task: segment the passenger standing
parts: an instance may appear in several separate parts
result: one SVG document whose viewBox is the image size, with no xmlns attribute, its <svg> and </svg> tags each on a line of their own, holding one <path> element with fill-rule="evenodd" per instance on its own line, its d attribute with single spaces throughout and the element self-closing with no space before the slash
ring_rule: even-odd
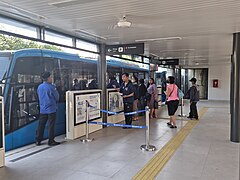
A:
<svg viewBox="0 0 240 180">
<path fill-rule="evenodd" d="M 97 89 L 98 88 L 97 81 L 94 79 L 89 83 L 88 88 L 89 89 Z"/>
<path fill-rule="evenodd" d="M 134 113 L 136 111 L 138 111 L 139 96 L 139 92 L 138 79 L 136 76 L 133 76 L 132 81 L 134 89 L 134 96 L 133 109 Z M 137 121 L 138 119 L 138 114 L 134 114 L 136 115 L 133 115 L 133 121 Z"/>
<path fill-rule="evenodd" d="M 80 86 L 78 80 L 79 79 L 74 79 L 74 82 L 72 87 L 71 90 L 80 90 Z"/>
<path fill-rule="evenodd" d="M 177 128 L 176 123 L 176 118 L 175 114 L 178 108 L 179 102 L 178 92 L 178 88 L 176 84 L 175 83 L 175 78 L 173 76 L 169 76 L 168 79 L 167 91 L 166 90 L 167 100 L 168 113 L 170 117 L 170 122 L 166 123 L 171 127 L 169 128 Z"/>
<path fill-rule="evenodd" d="M 120 88 L 120 86 L 115 77 L 111 77 L 110 80 L 110 82 L 107 86 L 108 89 L 113 88 L 114 88 L 115 85 L 116 88 Z"/>
<path fill-rule="evenodd" d="M 197 121 L 198 117 L 197 107 L 197 103 L 199 100 L 199 94 L 196 83 L 197 81 L 197 79 L 196 78 L 192 78 L 190 81 L 192 84 L 192 88 L 191 86 L 187 93 L 187 97 L 189 97 L 190 101 L 190 111 L 189 116 L 188 118 L 192 119 L 196 119 Z"/>
<path fill-rule="evenodd" d="M 118 88 L 117 90 L 122 93 L 123 100 L 124 106 L 124 113 L 128 113 L 133 111 L 134 94 L 134 91 L 132 83 L 129 80 L 129 74 L 127 73 L 123 73 L 122 76 L 123 83 L 122 84 L 119 90 Z M 125 121 L 127 125 L 131 125 L 132 123 L 132 115 L 125 115 Z M 113 86 L 116 90 L 116 86 L 114 85 Z M 126 129 L 125 127 L 124 129 Z"/>
<path fill-rule="evenodd" d="M 146 105 L 147 105 L 146 95 L 147 89 L 144 83 L 144 79 L 140 79 L 139 84 L 140 82 L 139 87 L 139 98 L 140 110 L 144 110 Z M 144 113 L 139 114 L 142 115 L 144 115 Z"/>
<path fill-rule="evenodd" d="M 49 125 L 48 130 L 49 139 L 48 141 L 48 145 L 53 146 L 60 144 L 61 143 L 54 141 L 55 135 L 54 133 L 55 129 L 56 114 L 57 108 L 57 103 L 59 100 L 59 94 L 56 89 L 56 88 L 52 83 L 52 78 L 50 72 L 44 72 L 42 75 L 43 83 L 39 85 L 37 92 L 38 94 L 40 106 L 40 113 L 39 124 L 36 136 L 36 145 L 41 145 L 41 141 L 43 140 L 43 137 L 45 126 L 48 120 Z"/>
<path fill-rule="evenodd" d="M 148 103 L 148 105 L 150 109 L 150 117 L 153 118 L 157 118 L 156 114 L 156 110 L 155 109 L 159 108 L 157 107 L 158 105 L 158 91 L 153 78 L 150 78 L 149 83 L 149 87 L 148 85 L 147 91 L 151 96 L 151 98 Z"/>
</svg>

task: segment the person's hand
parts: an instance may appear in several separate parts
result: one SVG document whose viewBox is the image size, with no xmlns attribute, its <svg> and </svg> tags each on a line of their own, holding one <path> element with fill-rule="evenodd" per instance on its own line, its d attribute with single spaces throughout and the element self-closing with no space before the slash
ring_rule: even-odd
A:
<svg viewBox="0 0 240 180">
<path fill-rule="evenodd" d="M 121 96 L 124 98 L 127 98 L 127 96 L 125 95 Z"/>
<path fill-rule="evenodd" d="M 117 85 L 112 85 L 114 89 L 117 89 L 116 86 Z"/>
</svg>

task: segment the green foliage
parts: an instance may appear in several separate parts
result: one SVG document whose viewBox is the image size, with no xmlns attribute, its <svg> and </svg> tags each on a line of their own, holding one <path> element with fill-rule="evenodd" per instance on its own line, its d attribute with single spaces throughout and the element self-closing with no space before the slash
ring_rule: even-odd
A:
<svg viewBox="0 0 240 180">
<path fill-rule="evenodd" d="M 0 34 L 0 50 L 17 50 L 29 48 L 46 49 L 58 51 L 62 51 L 61 49 L 56 46 L 47 44 L 40 43 L 33 41 L 11 36 L 7 36 L 7 35 Z"/>
</svg>

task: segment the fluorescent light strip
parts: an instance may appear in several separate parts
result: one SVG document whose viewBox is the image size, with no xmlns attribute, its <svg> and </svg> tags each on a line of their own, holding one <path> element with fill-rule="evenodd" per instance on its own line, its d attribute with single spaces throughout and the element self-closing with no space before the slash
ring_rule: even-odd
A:
<svg viewBox="0 0 240 180">
<path fill-rule="evenodd" d="M 172 40 L 182 40 L 182 38 L 180 37 L 168 37 L 164 38 L 160 38 L 146 39 L 135 40 L 135 42 L 144 42 L 153 41 L 157 41 Z"/>
<path fill-rule="evenodd" d="M 77 29 L 73 29 L 74 32 L 77 33 L 81 33 L 85 34 L 89 36 L 91 36 L 105 40 L 108 39 L 102 36 L 97 35 L 86 31 L 84 30 Z"/>
<path fill-rule="evenodd" d="M 160 51 L 160 53 L 169 52 L 175 52 L 188 51 L 195 51 L 195 49 L 179 49 L 177 50 L 164 50 Z"/>
</svg>

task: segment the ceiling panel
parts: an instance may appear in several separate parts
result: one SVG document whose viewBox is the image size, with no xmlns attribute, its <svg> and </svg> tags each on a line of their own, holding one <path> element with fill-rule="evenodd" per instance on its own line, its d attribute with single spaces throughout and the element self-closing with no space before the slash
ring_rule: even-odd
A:
<svg viewBox="0 0 240 180">
<path fill-rule="evenodd" d="M 134 43 L 135 40 L 177 36 L 182 37 L 182 40 L 145 42 L 149 45 L 149 54 L 154 54 L 160 57 L 179 57 L 182 63 L 189 65 L 195 65 L 196 61 L 203 65 L 217 63 L 229 63 L 232 49 L 232 33 L 236 32 L 240 30 L 240 1 L 236 0 L 156 0 L 69 0 L 43 0 L 39 1 L 25 0 L 8 0 L 7 3 L 22 9 L 27 10 L 45 17 L 47 19 L 35 19 L 34 22 L 38 21 L 39 24 L 45 24 L 49 26 L 53 26 L 63 31 L 72 33 L 76 30 L 87 32 L 91 34 L 105 38 L 106 43 L 110 44 L 121 43 Z M 115 24 L 124 16 L 132 23 L 132 27 L 128 28 L 116 28 Z"/>
</svg>

